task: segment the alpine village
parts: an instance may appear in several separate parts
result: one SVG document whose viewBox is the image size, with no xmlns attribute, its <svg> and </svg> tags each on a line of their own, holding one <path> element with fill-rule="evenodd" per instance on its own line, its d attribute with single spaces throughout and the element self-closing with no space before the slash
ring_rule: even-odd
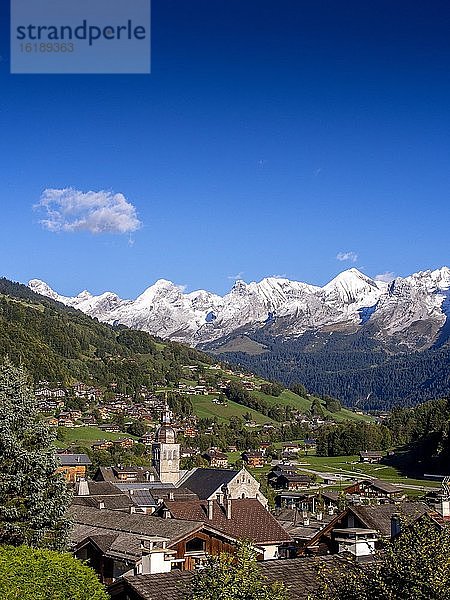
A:
<svg viewBox="0 0 450 600">
<path fill-rule="evenodd" d="M 450 539 L 449 433 L 450 403 L 446 398 L 394 410 L 345 408 L 338 398 L 315 394 L 298 381 L 286 387 L 193 348 L 120 325 L 109 326 L 25 286 L 3 279 L 0 285 L 0 468 L 0 555 L 26 587 L 42 583 L 31 598 L 45 598 L 45 587 L 64 584 L 63 598 L 130 600 L 176 600 L 208 598 L 283 599 L 346 598 L 397 598 L 395 591 L 386 595 L 386 580 L 393 589 L 417 585 L 417 598 L 448 598 Z M 439 560 L 447 570 L 434 572 Z M 230 581 L 237 593 L 229 597 Z"/>
</svg>

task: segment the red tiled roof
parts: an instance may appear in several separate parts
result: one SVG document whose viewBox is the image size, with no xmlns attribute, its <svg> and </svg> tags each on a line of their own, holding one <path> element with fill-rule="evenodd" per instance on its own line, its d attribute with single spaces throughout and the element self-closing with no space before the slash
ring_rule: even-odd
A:
<svg viewBox="0 0 450 600">
<path fill-rule="evenodd" d="M 286 531 L 257 499 L 236 499 L 231 501 L 231 519 L 227 519 L 224 508 L 215 499 L 213 506 L 213 518 L 208 520 L 208 501 L 166 501 L 165 503 L 173 518 L 187 520 L 202 521 L 207 525 L 236 539 L 245 539 L 257 543 L 278 543 L 292 541 L 291 537 Z"/>
</svg>

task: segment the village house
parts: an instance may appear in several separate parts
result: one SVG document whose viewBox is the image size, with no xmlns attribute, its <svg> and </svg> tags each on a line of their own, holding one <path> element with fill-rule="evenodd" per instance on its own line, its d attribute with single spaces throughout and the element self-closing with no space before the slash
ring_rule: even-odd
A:
<svg viewBox="0 0 450 600">
<path fill-rule="evenodd" d="M 352 502 L 368 501 L 379 504 L 393 502 L 400 502 L 405 499 L 406 495 L 403 489 L 388 482 L 377 479 L 365 479 L 345 488 L 345 493 L 352 495 Z"/>
<path fill-rule="evenodd" d="M 228 459 L 227 455 L 217 449 L 212 448 L 203 454 L 203 456 L 208 462 L 211 468 L 224 468 L 228 467 Z"/>
<path fill-rule="evenodd" d="M 93 479 L 96 481 L 108 481 L 112 483 L 130 482 L 139 483 L 144 483 L 159 481 L 159 477 L 154 467 L 130 466 L 117 465 L 112 467 L 99 467 L 94 475 Z"/>
<path fill-rule="evenodd" d="M 383 457 L 383 453 L 382 452 L 374 451 L 363 451 L 359 452 L 360 462 L 373 464 L 374 463 L 380 463 Z"/>
<path fill-rule="evenodd" d="M 133 447 L 135 443 L 135 441 L 131 438 L 124 438 L 116 440 L 113 441 L 113 445 L 114 447 L 118 447 L 124 449 L 129 449 Z"/>
<path fill-rule="evenodd" d="M 264 453 L 261 451 L 246 451 L 241 454 L 242 459 L 250 468 L 260 468 L 264 466 L 265 462 L 264 457 Z"/>
<path fill-rule="evenodd" d="M 132 513 L 136 511 L 136 505 L 131 497 L 124 492 L 120 490 L 112 484 L 108 482 L 99 482 L 91 480 L 81 479 L 75 485 L 72 502 L 72 506 L 84 506 L 123 512 Z"/>
<path fill-rule="evenodd" d="M 341 552 L 350 552 L 356 556 L 361 556 L 366 554 L 364 546 L 377 549 L 381 547 L 383 540 L 391 539 L 399 534 L 398 521 L 399 515 L 411 520 L 419 519 L 425 514 L 433 512 L 424 503 L 416 502 L 404 502 L 400 505 L 389 504 L 379 505 L 367 505 L 349 506 L 343 511 L 331 518 L 327 524 L 309 540 L 305 544 L 302 550 L 305 554 L 327 554 Z M 359 530 L 366 530 L 365 533 Z M 291 535 L 296 536 L 290 531 Z"/>
<path fill-rule="evenodd" d="M 132 575 L 169 572 L 172 568 L 191 570 L 204 563 L 208 556 L 214 556 L 224 552 L 235 552 L 237 540 L 223 532 L 217 530 L 201 521 L 164 518 L 143 514 L 126 514 L 121 512 L 82 506 L 72 506 L 69 512 L 70 517 L 74 525 L 71 537 L 73 552 L 79 560 L 88 560 L 99 576 L 103 583 L 110 584 L 124 575 Z"/>
<path fill-rule="evenodd" d="M 261 560 L 270 560 L 278 558 L 283 551 L 281 547 L 292 543 L 291 537 L 261 503 L 254 499 L 230 499 L 226 485 L 216 500 L 203 500 L 175 502 L 165 501 L 155 514 L 167 518 L 173 518 L 203 522 L 214 530 L 219 531 L 236 540 L 244 539 L 252 542 L 259 551 Z"/>
<path fill-rule="evenodd" d="M 92 443 L 92 446 L 91 446 L 93 450 L 108 450 L 113 447 L 113 442 L 109 440 L 99 440 L 97 441 Z"/>
<path fill-rule="evenodd" d="M 258 564 L 263 575 L 269 584 L 280 582 L 284 584 L 289 600 L 308 600 L 316 594 L 320 586 L 321 577 L 320 573 L 326 570 L 337 574 L 347 572 L 349 568 L 359 568 L 346 557 L 338 555 L 324 557 L 310 558 L 303 557 L 280 561 L 270 561 Z M 189 591 L 193 575 L 192 571 L 173 570 L 159 575 L 151 575 L 125 576 L 109 586 L 108 592 L 112 600 L 185 600 L 186 595 Z"/>
<path fill-rule="evenodd" d="M 304 474 L 286 474 L 282 472 L 277 476 L 272 477 L 269 483 L 274 488 L 279 490 L 283 489 L 292 491 L 293 490 L 299 490 L 310 487 L 314 483 L 314 479 L 312 476 Z"/>
<path fill-rule="evenodd" d="M 73 483 L 86 476 L 86 468 L 92 464 L 89 458 L 86 454 L 57 453 L 56 456 L 59 465 L 56 470 L 57 473 L 63 473 L 66 481 L 69 483 Z"/>
</svg>

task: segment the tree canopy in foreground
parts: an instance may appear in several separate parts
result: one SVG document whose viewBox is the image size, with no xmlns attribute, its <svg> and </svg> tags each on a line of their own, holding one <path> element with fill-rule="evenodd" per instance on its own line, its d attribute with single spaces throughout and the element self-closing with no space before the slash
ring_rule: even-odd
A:
<svg viewBox="0 0 450 600">
<path fill-rule="evenodd" d="M 244 542 L 239 545 L 236 555 L 223 553 L 218 557 L 210 557 L 206 567 L 195 572 L 192 583 L 192 592 L 186 597 L 190 600 L 288 600 L 284 587 L 281 583 L 268 584 L 263 576 L 256 560 L 256 553 L 249 543 Z"/>
<path fill-rule="evenodd" d="M 331 600 L 450 600 L 450 526 L 441 527 L 429 517 L 425 517 L 411 525 L 402 521 L 402 533 L 392 541 L 387 543 L 383 551 L 378 554 L 376 562 L 357 568 L 348 569 L 344 574 L 331 572 L 323 573 L 324 589 L 316 598 Z"/>
<path fill-rule="evenodd" d="M 9 360 L 0 365 L 0 543 L 17 546 L 23 544 L 35 547 L 44 547 L 57 550 L 64 549 L 66 545 L 69 526 L 65 516 L 69 499 L 67 488 L 63 477 L 55 472 L 58 465 L 54 455 L 55 450 L 52 444 L 56 434 L 44 423 L 39 414 L 36 400 L 34 395 L 27 385 L 27 378 L 22 368 L 15 367 Z"/>
<path fill-rule="evenodd" d="M 14 547 L 10 546 L 0 546 L 0 599 L 5 600 L 107 600 L 108 596 L 93 570 L 69 554 L 46 550 L 32 548 L 25 546 Z"/>
</svg>

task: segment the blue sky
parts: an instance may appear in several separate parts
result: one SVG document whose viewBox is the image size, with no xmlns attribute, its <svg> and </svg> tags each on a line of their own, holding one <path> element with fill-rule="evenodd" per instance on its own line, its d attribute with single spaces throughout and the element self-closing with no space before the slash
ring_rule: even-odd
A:
<svg viewBox="0 0 450 600">
<path fill-rule="evenodd" d="M 356 266 L 371 276 L 387 272 L 401 275 L 449 264 L 450 118 L 450 6 L 448 2 L 279 0 L 152 0 L 152 75 L 9 75 L 8 34 L 4 17 L 0 53 L 0 191 L 2 234 L 0 238 L 1 274 L 18 281 L 39 277 L 64 294 L 74 294 L 85 288 L 95 293 L 110 289 L 132 298 L 161 276 L 192 289 L 204 288 L 223 294 L 237 275 L 248 281 L 275 274 L 322 285 L 342 269 Z M 34 209 L 44 190 L 67 188 L 83 193 L 90 191 L 122 195 L 142 226 L 133 232 L 94 234 L 80 228 L 45 228 L 39 221 L 46 218 L 46 208 Z"/>
</svg>

